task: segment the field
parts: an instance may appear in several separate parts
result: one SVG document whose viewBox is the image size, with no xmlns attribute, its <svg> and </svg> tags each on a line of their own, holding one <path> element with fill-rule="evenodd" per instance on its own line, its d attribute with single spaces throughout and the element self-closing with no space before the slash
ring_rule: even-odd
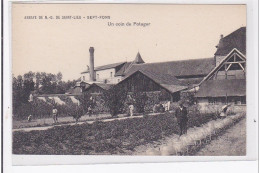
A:
<svg viewBox="0 0 260 173">
<path fill-rule="evenodd" d="M 179 129 L 172 113 L 169 113 L 151 116 L 145 116 L 142 118 L 125 119 L 106 122 L 97 121 L 92 124 L 70 125 L 65 125 L 60 127 L 56 127 L 46 130 L 25 132 L 21 131 L 13 132 L 13 154 L 40 154 L 44 155 L 53 154 L 59 155 L 63 154 L 70 155 L 74 154 L 77 155 L 82 154 L 86 155 L 115 154 L 122 155 L 134 150 L 138 146 L 144 145 L 161 139 L 170 135 L 179 133 Z M 202 114 L 194 115 L 189 115 L 188 127 L 199 126 L 215 118 L 214 116 L 209 114 Z"/>
</svg>

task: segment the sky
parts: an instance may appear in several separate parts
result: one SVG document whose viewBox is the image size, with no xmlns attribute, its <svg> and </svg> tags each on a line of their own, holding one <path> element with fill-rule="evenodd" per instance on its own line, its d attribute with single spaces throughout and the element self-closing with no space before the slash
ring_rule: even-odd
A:
<svg viewBox="0 0 260 173">
<path fill-rule="evenodd" d="M 213 57 L 221 34 L 225 36 L 239 28 L 246 25 L 246 5 L 177 5 L 133 4 L 13 4 L 12 9 L 12 72 L 14 76 L 21 75 L 29 71 L 55 73 L 62 72 L 64 81 L 69 80 L 78 79 L 89 63 L 89 47 L 95 47 L 95 66 L 134 60 L 135 56 L 139 51 L 145 63 L 170 61 L 199 58 L 206 58 Z M 81 19 L 56 19 L 56 16 L 81 16 Z M 100 18 L 88 19 L 88 16 L 109 16 L 110 19 L 104 19 Z M 146 23 L 148 26 L 137 26 L 133 23 Z M 36 19 L 28 19 L 28 16 L 36 16 Z M 39 19 L 39 16 L 48 17 L 48 19 Z M 118 26 L 117 23 L 124 23 L 124 26 Z M 109 22 L 114 24 L 114 26 L 108 25 Z M 125 26 L 129 22 L 132 26 Z M 53 19 L 49 19 L 51 15 Z"/>
</svg>

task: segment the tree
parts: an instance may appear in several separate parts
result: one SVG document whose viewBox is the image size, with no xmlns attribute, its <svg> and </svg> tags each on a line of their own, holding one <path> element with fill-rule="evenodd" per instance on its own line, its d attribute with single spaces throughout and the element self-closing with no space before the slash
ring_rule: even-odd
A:
<svg viewBox="0 0 260 173">
<path fill-rule="evenodd" d="M 133 97 L 133 101 L 134 107 L 135 107 L 137 112 L 140 113 L 144 113 L 145 111 L 145 106 L 148 99 L 148 98 L 145 92 L 136 92 L 131 96 Z"/>
<path fill-rule="evenodd" d="M 127 93 L 122 87 L 118 86 L 115 86 L 104 92 L 103 97 L 102 95 L 104 102 L 105 100 L 105 104 L 109 109 L 110 113 L 113 117 L 119 115 L 117 114 L 122 113 L 122 111 L 124 108 L 124 103 L 127 97 Z"/>
<path fill-rule="evenodd" d="M 89 107 L 93 110 L 96 105 L 95 100 L 92 95 L 86 92 L 85 92 L 79 97 L 80 105 L 81 105 L 84 112 L 85 113 L 87 113 L 89 108 Z"/>
</svg>

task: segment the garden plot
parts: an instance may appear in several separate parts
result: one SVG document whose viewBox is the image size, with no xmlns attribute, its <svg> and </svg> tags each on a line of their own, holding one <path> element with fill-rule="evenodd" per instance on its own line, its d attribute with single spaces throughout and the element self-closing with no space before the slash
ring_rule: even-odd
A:
<svg viewBox="0 0 260 173">
<path fill-rule="evenodd" d="M 164 137 L 179 133 L 179 129 L 176 121 L 174 117 L 170 112 L 166 114 L 162 114 L 150 116 L 146 116 L 142 118 L 132 118 L 105 122 L 97 121 L 92 124 L 70 125 L 66 125 L 58 127 L 54 127 L 50 129 L 41 131 L 32 131 L 28 132 L 20 131 L 13 132 L 13 153 L 16 154 L 110 154 L 125 154 L 133 151 L 138 146 L 144 145 L 153 142 L 158 141 Z M 213 115 L 190 115 L 188 123 L 189 127 L 199 126 L 199 122 L 205 123 L 213 119 Z"/>
<path fill-rule="evenodd" d="M 246 114 L 239 114 L 237 115 L 229 116 L 225 119 L 221 119 L 213 120 L 205 124 L 200 127 L 197 127 L 189 128 L 187 134 L 183 135 L 180 138 L 176 135 L 172 136 L 172 137 L 167 139 L 167 142 L 164 142 L 163 144 L 156 147 L 151 146 L 146 148 L 144 152 L 141 151 L 145 149 L 140 148 L 138 152 L 134 153 L 137 155 L 192 155 L 196 153 L 202 146 L 208 144 L 212 139 L 213 138 L 221 134 L 228 128 L 232 126 L 246 116 L 244 115 Z"/>
</svg>

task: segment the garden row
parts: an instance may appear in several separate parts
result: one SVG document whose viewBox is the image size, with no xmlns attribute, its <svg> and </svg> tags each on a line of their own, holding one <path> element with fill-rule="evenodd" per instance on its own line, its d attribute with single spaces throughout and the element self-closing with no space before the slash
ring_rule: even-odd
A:
<svg viewBox="0 0 260 173">
<path fill-rule="evenodd" d="M 97 121 L 92 124 L 70 125 L 56 127 L 42 131 L 33 131 L 27 132 L 21 131 L 13 132 L 13 154 L 41 154 L 45 155 L 50 154 L 55 154 L 59 155 L 64 154 L 105 154 L 123 154 L 127 152 L 132 151 L 138 146 L 160 140 L 164 137 L 179 133 L 179 129 L 176 121 L 172 113 L 167 113 L 151 116 L 145 116 L 142 118 L 135 118 L 105 122 Z M 216 118 L 214 114 L 209 114 L 189 113 L 188 127 L 192 128 L 194 127 L 198 127 Z"/>
<path fill-rule="evenodd" d="M 243 118 L 245 118 L 245 113 L 241 113 L 241 114 L 229 116 L 224 119 L 219 119 L 210 121 L 200 127 L 194 127 L 189 129 L 187 133 L 188 134 L 183 135 L 179 138 L 173 138 L 166 144 L 156 148 L 151 148 L 147 150 L 144 154 L 147 155 L 193 155 L 203 146 L 207 144 L 213 139 L 220 135 L 227 129 L 232 126 Z"/>
</svg>

